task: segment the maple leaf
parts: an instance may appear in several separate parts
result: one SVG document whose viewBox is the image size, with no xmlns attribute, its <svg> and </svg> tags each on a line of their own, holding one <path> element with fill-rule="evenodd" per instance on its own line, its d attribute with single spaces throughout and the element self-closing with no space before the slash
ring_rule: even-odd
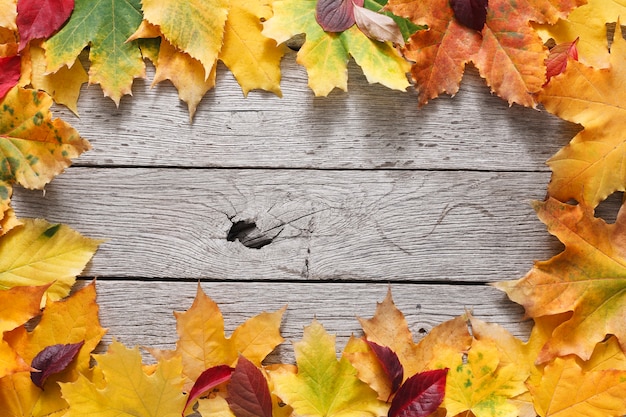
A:
<svg viewBox="0 0 626 417">
<path fill-rule="evenodd" d="M 63 66 L 71 67 L 82 50 L 88 46 L 91 65 L 89 71 L 89 83 L 100 84 L 105 95 L 109 97 L 118 105 L 122 96 L 131 93 L 131 87 L 134 78 L 145 76 L 145 67 L 137 41 L 126 42 L 143 20 L 140 8 L 140 0 L 76 0 L 74 11 L 65 26 L 45 42 L 47 68 L 49 72 L 56 72 Z"/>
<path fill-rule="evenodd" d="M 609 224 L 593 216 L 593 209 L 582 204 L 575 206 L 565 204 L 551 198 L 545 202 L 533 204 L 539 217 L 547 226 L 550 233 L 558 237 L 565 245 L 565 251 L 548 261 L 537 262 L 524 278 L 518 280 L 493 284 L 498 288 L 506 292 L 513 301 L 523 305 L 528 316 L 537 317 L 572 312 L 554 331 L 538 357 L 538 362 L 544 362 L 556 356 L 575 354 L 586 360 L 590 357 L 596 344 L 604 339 L 607 334 L 615 334 L 624 348 L 626 345 L 626 329 L 623 318 L 626 314 L 625 294 L 626 282 L 626 242 L 622 236 L 626 222 L 626 209 L 622 206 L 615 224 Z"/>
<path fill-rule="evenodd" d="M 565 358 L 557 358 L 545 367 L 543 376 L 539 384 L 529 386 L 532 393 L 535 407 L 539 415 L 543 417 L 568 417 L 573 415 L 606 416 L 623 416 L 626 412 L 626 371 L 617 369 L 584 372 L 573 356 Z"/>
<path fill-rule="evenodd" d="M 580 62 L 570 60 L 566 69 L 561 75 L 554 77 L 541 93 L 539 99 L 547 110 L 563 119 L 584 125 L 584 129 L 578 133 L 568 145 L 557 152 L 548 162 L 553 172 L 552 178 L 548 188 L 549 195 L 561 201 L 576 200 L 594 207 L 614 191 L 626 189 L 626 173 L 624 159 L 626 148 L 625 124 L 626 108 L 621 98 L 626 94 L 626 42 L 622 37 L 620 26 L 618 25 L 610 56 L 611 68 L 599 70 L 588 67 Z"/>
<path fill-rule="evenodd" d="M 474 340 L 465 360 L 464 354 L 443 345 L 431 364 L 432 369 L 440 369 L 449 368 L 446 383 L 446 393 L 443 404 L 449 415 L 455 416 L 461 412 L 470 411 L 477 417 L 517 417 L 519 412 L 518 408 L 507 400 L 519 395 L 527 390 L 524 383 L 528 375 L 518 371 L 517 365 L 512 363 L 501 365 L 500 354 L 495 342 L 488 340 Z"/>
<path fill-rule="evenodd" d="M 31 332 L 23 325 L 5 334 L 5 340 L 27 363 L 31 363 L 36 356 L 49 345 L 84 343 L 75 359 L 62 372 L 49 376 L 42 390 L 32 383 L 30 370 L 16 373 L 0 379 L 0 402 L 3 406 L 3 411 L 10 416 L 21 416 L 38 417 L 63 415 L 68 405 L 62 398 L 58 382 L 70 382 L 76 380 L 79 373 L 89 373 L 91 353 L 99 343 L 105 332 L 99 324 L 95 287 L 93 283 L 76 292 L 62 301 L 48 301 L 38 324 Z"/>
<path fill-rule="evenodd" d="M 63 396 L 70 406 L 66 414 L 67 417 L 92 415 L 106 417 L 179 417 L 185 403 L 185 397 L 182 393 L 183 381 L 181 377 L 182 367 L 180 357 L 159 360 L 155 369 L 149 375 L 143 370 L 141 354 L 137 348 L 129 349 L 114 339 L 106 354 L 93 355 L 97 363 L 95 371 L 102 374 L 102 379 L 96 383 L 81 374 L 75 382 L 60 384 Z"/>
<path fill-rule="evenodd" d="M 286 373 L 280 374 L 271 374 L 276 394 L 286 403 L 293 407 L 295 413 L 299 415 L 333 417 L 341 416 L 343 417 L 368 415 L 377 416 L 387 413 L 388 407 L 384 402 L 377 399 L 377 394 L 366 384 L 358 379 L 356 370 L 344 356 L 338 361 L 335 352 L 335 338 L 327 333 L 319 322 L 315 321 L 305 328 L 302 340 L 294 344 L 295 355 L 298 368 L 297 374 Z"/>
<path fill-rule="evenodd" d="M 491 0 L 487 9 L 486 23 L 480 32 L 464 26 L 455 19 L 453 10 L 448 0 L 389 0 L 388 8 L 395 14 L 409 18 L 416 24 L 426 24 L 430 30 L 416 32 L 403 50 L 405 56 L 416 63 L 412 66 L 411 73 L 419 93 L 419 104 L 423 105 L 441 93 L 457 94 L 466 63 L 473 62 L 494 93 L 509 102 L 531 107 L 536 105 L 532 94 L 540 91 L 545 81 L 545 59 L 548 53 L 540 37 L 536 34 L 529 22 L 554 23 L 585 0 L 561 0 L 556 2 L 524 0 L 513 3 L 507 0 Z"/>
<path fill-rule="evenodd" d="M 0 181 L 7 183 L 18 183 L 27 188 L 41 188 L 70 164 L 71 160 L 90 148 L 89 143 L 80 137 L 77 131 L 61 119 L 52 119 L 52 115 L 49 109 L 53 102 L 50 96 L 43 92 L 18 88 L 11 90 L 0 104 L 0 151 L 3 156 L 0 160 Z"/>
<path fill-rule="evenodd" d="M 0 289 L 5 289 L 17 286 L 39 285 L 53 283 L 46 291 L 46 296 L 53 300 L 57 300 L 68 295 L 77 275 L 81 272 L 96 250 L 100 242 L 82 236 L 65 225 L 53 225 L 43 220 L 26 219 L 22 226 L 15 228 L 0 239 Z"/>
<path fill-rule="evenodd" d="M 337 34 L 325 32 L 316 21 L 315 12 L 317 0 L 283 0 L 273 2 L 274 16 L 264 23 L 263 35 L 274 39 L 280 44 L 299 34 L 306 33 L 306 40 L 297 54 L 297 62 L 307 69 L 309 86 L 317 96 L 327 96 L 335 87 L 347 91 L 347 64 L 351 55 L 363 71 L 369 83 L 380 83 L 392 89 L 405 90 L 409 86 L 406 74 L 410 66 L 406 60 L 388 43 L 383 43 L 371 40 L 355 26 Z"/>
<path fill-rule="evenodd" d="M 17 16 L 17 11 L 16 0 L 0 0 L 0 26 L 12 30 L 17 30 L 16 20 Z"/>
<path fill-rule="evenodd" d="M 59 29 L 67 20 L 70 16 L 74 7 L 74 0 L 20 0 L 17 4 L 17 16 L 16 20 L 17 26 L 20 36 L 19 50 L 22 51 L 31 40 L 38 39 L 47 38 Z"/>
<path fill-rule="evenodd" d="M 545 42 L 552 38 L 557 44 L 571 41 L 576 38 L 580 39 L 577 47 L 580 54 L 580 61 L 587 65 L 598 68 L 603 68 L 610 65 L 610 59 L 607 41 L 607 23 L 615 23 L 619 16 L 626 15 L 626 4 L 619 0 L 587 0 L 585 4 L 572 11 L 566 18 L 562 18 L 553 25 L 536 25 L 536 30 Z"/>
<path fill-rule="evenodd" d="M 182 357 L 183 373 L 186 379 L 185 390 L 189 390 L 195 381 L 205 370 L 215 366 L 222 365 L 234 366 L 240 354 L 244 356 L 259 367 L 262 361 L 278 345 L 284 341 L 279 331 L 282 315 L 285 311 L 285 307 L 273 313 L 262 313 L 250 319 L 235 329 L 230 338 L 225 338 L 223 317 L 216 303 L 205 294 L 200 286 L 198 286 L 196 297 L 191 307 L 184 313 L 175 312 L 179 339 L 176 345 L 176 350 L 157 353 L 157 357 L 166 357 L 177 353 Z"/>
</svg>

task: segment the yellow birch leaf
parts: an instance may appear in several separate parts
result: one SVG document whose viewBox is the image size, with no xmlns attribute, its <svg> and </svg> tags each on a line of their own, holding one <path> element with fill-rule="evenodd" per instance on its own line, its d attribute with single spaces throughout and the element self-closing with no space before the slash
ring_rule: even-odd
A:
<svg viewBox="0 0 626 417">
<path fill-rule="evenodd" d="M 560 19 L 555 25 L 536 25 L 535 29 L 545 42 L 552 38 L 558 44 L 572 41 L 578 38 L 577 49 L 580 62 L 596 68 L 604 68 L 610 65 L 609 49 L 607 43 L 607 23 L 615 23 L 620 16 L 624 17 L 626 13 L 626 2 L 622 0 L 588 0 L 585 4 L 573 10 L 566 19 Z"/>
<path fill-rule="evenodd" d="M 319 322 L 315 321 L 305 328 L 302 340 L 294 344 L 295 355 L 298 368 L 297 374 L 284 373 L 272 374 L 272 378 L 276 393 L 282 400 L 293 408 L 296 415 L 308 416 L 339 417 L 358 417 L 387 415 L 388 405 L 377 399 L 377 394 L 366 384 L 358 379 L 356 370 L 345 357 L 337 360 L 335 350 L 335 338 L 327 333 Z"/>
<path fill-rule="evenodd" d="M 576 135 L 570 143 L 549 159 L 548 163 L 553 172 L 552 178 L 548 188 L 549 195 L 563 202 L 574 199 L 581 203 L 594 207 L 615 191 L 626 191 L 626 165 L 625 161 L 626 149 L 626 108 L 623 98 L 626 93 L 626 42 L 622 37 L 621 29 L 618 27 L 611 50 L 610 59 L 610 68 L 598 70 L 587 66 L 580 62 L 570 60 L 565 71 L 552 79 L 541 93 L 539 99 L 548 111 L 565 120 L 583 125 L 584 129 Z"/>
<path fill-rule="evenodd" d="M 524 383 L 528 375 L 519 371 L 515 363 L 501 364 L 500 353 L 496 344 L 490 340 L 474 340 L 465 363 L 463 354 L 447 346 L 442 346 L 430 366 L 433 369 L 449 368 L 446 383 L 446 392 L 443 405 L 447 410 L 449 415 L 456 415 L 470 410 L 476 417 L 516 417 L 520 414 L 517 406 L 508 400 L 521 394 L 527 390 Z"/>
<path fill-rule="evenodd" d="M 71 160 L 90 148 L 89 143 L 80 137 L 77 131 L 61 119 L 52 119 L 52 115 L 49 110 L 52 103 L 52 98 L 44 92 L 19 88 L 13 88 L 0 103 L 0 168 L 0 182 L 17 183 L 27 188 L 41 188 L 70 165 Z"/>
<path fill-rule="evenodd" d="M 557 358 L 545 367 L 543 377 L 538 385 L 529 385 L 537 412 L 542 417 L 555 417 L 588 416 L 598 417 L 607 416 L 623 416 L 626 412 L 626 371 L 620 370 L 607 370 L 584 372 L 573 356 L 563 358 Z"/>
<path fill-rule="evenodd" d="M 89 373 L 91 353 L 97 346 L 105 332 L 99 322 L 95 287 L 93 283 L 61 301 L 49 301 L 35 329 L 29 332 L 23 325 L 5 335 L 5 339 L 27 363 L 31 363 L 34 357 L 46 347 L 57 344 L 84 343 L 74 361 L 63 371 L 49 377 L 42 390 L 34 385 L 30 378 L 30 372 L 20 372 L 0 379 L 0 404 L 7 404 L 7 413 L 11 416 L 46 417 L 63 413 L 67 408 L 67 404 L 61 396 L 60 388 L 57 382 L 66 382 L 75 381 L 79 373 Z"/>
<path fill-rule="evenodd" d="M 0 27 L 6 28 L 16 32 L 17 29 L 16 21 L 17 13 L 16 0 L 0 0 Z"/>
<path fill-rule="evenodd" d="M 100 242 L 82 236 L 65 225 L 52 225 L 43 220 L 26 219 L 24 225 L 14 229 L 0 239 L 0 290 L 18 286 L 40 285 L 53 283 L 47 291 L 46 296 L 52 300 L 57 300 L 68 295 L 77 275 L 81 273 L 87 263 L 92 257 Z"/>
<path fill-rule="evenodd" d="M 78 59 L 74 63 L 71 67 L 61 67 L 56 73 L 47 74 L 44 50 L 36 43 L 31 42 L 29 49 L 29 53 L 32 69 L 32 73 L 30 79 L 30 83 L 34 89 L 46 91 L 53 98 L 54 102 L 67 106 L 74 113 L 78 115 L 77 102 L 79 97 L 81 86 L 90 80 L 87 73 Z"/>
<path fill-rule="evenodd" d="M 183 365 L 183 374 L 186 379 L 184 388 L 188 391 L 202 372 L 214 366 L 223 365 L 234 367 L 240 354 L 244 356 L 259 367 L 263 359 L 278 345 L 284 341 L 279 331 L 281 321 L 285 308 L 272 313 L 262 313 L 248 320 L 237 328 L 229 339 L 225 335 L 223 317 L 216 303 L 205 294 L 199 285 L 196 297 L 191 307 L 184 313 L 175 312 L 177 323 L 177 332 L 179 336 L 175 351 L 166 351 L 157 353 L 156 357 L 165 358 L 180 354 Z"/>
<path fill-rule="evenodd" d="M 224 33 L 224 43 L 218 58 L 231 70 L 246 96 L 250 90 L 259 89 L 272 92 L 278 96 L 282 96 L 280 88 L 280 63 L 285 51 L 285 45 L 277 46 L 276 41 L 261 34 L 263 28 L 261 22 L 271 18 L 271 2 L 264 0 L 230 0 L 229 10 Z"/>
<path fill-rule="evenodd" d="M 106 354 L 93 355 L 97 363 L 96 367 L 104 378 L 96 384 L 81 374 L 74 383 L 61 383 L 62 394 L 70 406 L 65 416 L 70 417 L 97 416 L 102 417 L 179 417 L 184 407 L 186 398 L 182 393 L 182 365 L 179 357 L 168 360 L 160 360 L 153 373 L 149 375 L 144 372 L 141 355 L 138 348 L 128 349 L 114 339 Z"/>
</svg>

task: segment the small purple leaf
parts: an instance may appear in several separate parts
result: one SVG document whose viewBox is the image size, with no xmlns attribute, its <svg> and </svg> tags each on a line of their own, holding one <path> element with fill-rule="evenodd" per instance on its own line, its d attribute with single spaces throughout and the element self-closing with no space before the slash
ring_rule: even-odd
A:
<svg viewBox="0 0 626 417">
<path fill-rule="evenodd" d="M 36 370 L 31 372 L 31 380 L 39 388 L 43 389 L 46 381 L 49 377 L 65 370 L 74 359 L 84 344 L 84 340 L 80 342 L 72 344 L 58 344 L 49 346 L 45 348 L 34 357 L 30 367 Z"/>
<path fill-rule="evenodd" d="M 474 30 L 481 31 L 486 22 L 488 2 L 488 0 L 450 0 L 450 4 L 456 18 L 461 24 Z"/>
<path fill-rule="evenodd" d="M 443 401 L 445 393 L 446 378 L 448 369 L 421 372 L 415 375 L 406 380 L 400 388 L 392 401 L 387 417 L 426 417 L 435 412 Z"/>
<path fill-rule="evenodd" d="M 354 15 L 353 4 L 359 6 L 363 6 L 364 0 L 318 0 L 316 7 L 316 19 L 319 25 L 327 32 L 341 32 L 348 29 L 355 24 L 355 19 Z"/>
<path fill-rule="evenodd" d="M 232 375 L 231 382 L 229 388 L 229 395 L 227 399 L 231 410 L 236 417 L 272 417 L 272 407 L 271 396 L 267 381 L 261 371 L 254 364 L 244 357 L 240 356 L 236 367 Z"/>
<path fill-rule="evenodd" d="M 220 384 L 229 380 L 233 371 L 233 369 L 226 365 L 218 365 L 204 371 L 197 379 L 189 393 L 188 399 L 182 412 L 182 416 L 185 417 L 185 411 L 189 405 L 193 403 L 206 392 Z"/>
<path fill-rule="evenodd" d="M 399 388 L 402 383 L 404 375 L 403 372 L 403 367 L 396 353 L 388 347 L 379 345 L 373 342 L 366 340 L 366 343 L 369 345 L 385 372 L 391 382 L 391 394 L 395 393 Z"/>
</svg>

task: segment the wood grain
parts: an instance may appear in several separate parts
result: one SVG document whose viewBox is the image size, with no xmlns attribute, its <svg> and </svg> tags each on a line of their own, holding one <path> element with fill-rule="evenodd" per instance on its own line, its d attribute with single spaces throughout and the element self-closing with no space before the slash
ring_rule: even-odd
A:
<svg viewBox="0 0 626 417">
<path fill-rule="evenodd" d="M 532 266 L 532 261 L 556 254 L 555 239 L 549 235 L 530 207 L 530 200 L 544 197 L 543 183 L 547 183 L 548 173 L 469 172 L 465 171 L 356 171 L 235 169 L 73 168 L 46 187 L 46 193 L 16 190 L 14 208 L 24 217 L 43 217 L 52 222 L 66 223 L 88 236 L 105 240 L 85 274 L 101 277 L 175 278 L 261 281 L 268 280 L 307 280 L 440 281 L 477 282 L 519 278 Z M 259 249 L 244 246 L 240 240 L 228 241 L 229 230 L 239 221 L 254 223 L 258 234 L 272 242 Z"/>
</svg>

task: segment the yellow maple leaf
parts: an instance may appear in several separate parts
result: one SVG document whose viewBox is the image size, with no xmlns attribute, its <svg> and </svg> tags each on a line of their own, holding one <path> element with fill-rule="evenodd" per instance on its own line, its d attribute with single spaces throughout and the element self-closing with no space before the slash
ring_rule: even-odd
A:
<svg viewBox="0 0 626 417">
<path fill-rule="evenodd" d="M 573 356 L 563 358 L 557 358 L 545 367 L 543 376 L 538 385 L 529 385 L 538 414 L 543 417 L 600 416 L 623 416 L 626 412 L 626 371 L 613 369 L 585 372 Z"/>
<path fill-rule="evenodd" d="M 8 182 L 0 181 L 0 238 L 14 228 L 22 224 L 21 220 L 18 220 L 11 206 L 12 186 Z"/>
<path fill-rule="evenodd" d="M 271 375 L 276 394 L 286 403 L 292 407 L 296 415 L 308 416 L 339 417 L 376 416 L 385 415 L 388 410 L 388 405 L 377 399 L 377 393 L 366 384 L 358 379 L 356 370 L 345 357 L 337 360 L 335 350 L 335 338 L 327 333 L 319 322 L 315 321 L 305 328 L 302 340 L 294 344 L 295 355 L 298 368 L 297 374 L 285 372 Z"/>
<path fill-rule="evenodd" d="M 570 60 L 564 73 L 552 78 L 546 87 L 538 97 L 548 111 L 566 120 L 583 125 L 584 129 L 576 135 L 569 145 L 563 148 L 548 161 L 553 173 L 548 191 L 551 196 L 563 202 L 573 199 L 594 207 L 615 191 L 624 191 L 626 187 L 626 137 L 624 133 L 626 129 L 626 109 L 623 98 L 626 93 L 626 43 L 618 26 L 610 55 L 610 68 L 598 70 Z"/>
<path fill-rule="evenodd" d="M 138 348 L 129 349 L 114 340 L 106 354 L 93 355 L 97 362 L 96 371 L 100 375 L 95 384 L 82 373 L 74 383 L 61 383 L 62 396 L 70 405 L 66 417 L 97 415 L 101 417 L 179 417 L 185 405 L 186 398 L 182 393 L 183 381 L 181 377 L 182 367 L 180 357 L 159 360 L 157 365 L 149 375 L 144 371 L 141 355 Z"/>
<path fill-rule="evenodd" d="M 21 326 L 5 334 L 5 340 L 27 363 L 31 363 L 34 357 L 46 347 L 57 344 L 84 343 L 74 361 L 64 371 L 49 377 L 43 391 L 32 383 L 29 372 L 18 372 L 0 379 L 0 403 L 4 406 L 3 411 L 12 416 L 45 417 L 64 413 L 68 404 L 62 399 L 58 381 L 67 382 L 76 380 L 79 372 L 88 373 L 90 368 L 90 353 L 97 346 L 105 332 L 99 324 L 95 285 L 92 283 L 63 301 L 48 301 L 38 324 L 32 331 L 28 331 L 25 326 Z"/>
<path fill-rule="evenodd" d="M 558 44 L 572 41 L 578 38 L 577 48 L 580 62 L 598 68 L 607 67 L 610 63 L 609 51 L 607 43 L 607 23 L 615 23 L 619 17 L 626 15 L 626 3 L 620 0 L 588 0 L 585 4 L 572 11 L 566 19 L 560 19 L 555 25 L 536 25 L 535 29 L 545 42 L 551 38 Z"/>
<path fill-rule="evenodd" d="M 46 296 L 54 301 L 67 296 L 77 276 L 81 272 L 96 250 L 100 242 L 83 236 L 64 225 L 53 225 L 43 220 L 25 219 L 23 225 L 12 230 L 0 238 L 0 289 L 5 289 L 17 286 L 39 285 L 53 283 L 47 291 Z"/>
<path fill-rule="evenodd" d="M 0 26 L 12 30 L 17 30 L 16 20 L 17 14 L 16 0 L 0 0 Z"/>
<path fill-rule="evenodd" d="M 225 337 L 223 317 L 216 303 L 205 294 L 199 285 L 196 297 L 191 307 L 184 313 L 175 312 L 177 323 L 177 330 L 179 337 L 175 351 L 158 352 L 156 356 L 162 358 L 177 355 L 182 356 L 183 372 L 186 380 L 184 389 L 188 391 L 202 372 L 214 366 L 221 365 L 227 365 L 233 367 L 236 363 L 240 354 L 244 356 L 259 367 L 263 359 L 278 345 L 284 341 L 279 331 L 281 320 L 286 307 L 272 313 L 262 313 L 249 319 L 234 330 L 230 338 Z"/>
</svg>

